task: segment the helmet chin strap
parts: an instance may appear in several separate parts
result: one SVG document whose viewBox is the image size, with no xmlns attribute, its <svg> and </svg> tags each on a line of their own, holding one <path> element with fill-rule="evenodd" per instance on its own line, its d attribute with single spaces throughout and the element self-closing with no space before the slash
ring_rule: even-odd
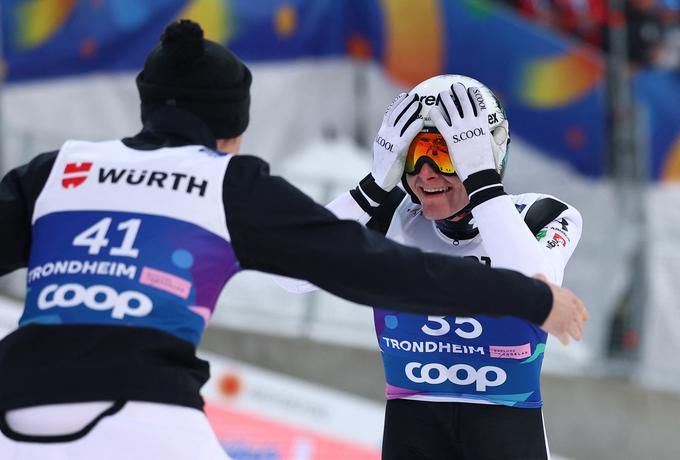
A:
<svg viewBox="0 0 680 460">
<path fill-rule="evenodd" d="M 441 219 L 442 220 L 451 220 L 456 217 L 460 217 L 461 218 L 457 221 L 460 221 L 469 216 L 470 216 L 471 219 L 471 210 L 472 208 L 470 203 L 468 203 L 465 207 L 448 217 Z"/>
<path fill-rule="evenodd" d="M 471 211 L 471 205 L 469 204 L 462 209 L 450 216 L 446 218 L 435 221 L 437 227 L 446 237 L 456 240 L 466 240 L 474 238 L 479 234 L 479 230 L 471 223 L 473 217 Z M 458 221 L 450 220 L 455 217 L 461 217 Z"/>
</svg>

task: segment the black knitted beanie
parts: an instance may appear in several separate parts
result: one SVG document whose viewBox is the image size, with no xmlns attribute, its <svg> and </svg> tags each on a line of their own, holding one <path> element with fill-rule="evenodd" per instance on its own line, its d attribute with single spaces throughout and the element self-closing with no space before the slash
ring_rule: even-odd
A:
<svg viewBox="0 0 680 460">
<path fill-rule="evenodd" d="M 209 127 L 216 139 L 236 137 L 245 131 L 249 122 L 250 88 L 252 76 L 248 68 L 231 52 L 221 45 L 203 38 L 203 31 L 198 23 L 188 20 L 179 20 L 169 25 L 160 37 L 160 44 L 150 52 L 146 59 L 144 67 L 137 77 L 136 81 L 141 100 L 141 114 L 143 123 L 153 111 L 162 106 L 175 106 L 193 113 Z"/>
</svg>

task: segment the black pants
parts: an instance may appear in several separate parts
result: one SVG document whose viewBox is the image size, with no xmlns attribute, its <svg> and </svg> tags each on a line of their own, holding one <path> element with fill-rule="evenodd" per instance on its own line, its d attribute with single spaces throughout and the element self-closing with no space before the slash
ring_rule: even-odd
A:
<svg viewBox="0 0 680 460">
<path fill-rule="evenodd" d="M 545 460 L 549 458 L 547 450 L 541 409 L 531 409 L 515 408 L 505 406 L 448 402 L 429 402 L 400 399 L 387 400 L 382 455 L 382 460 Z"/>
</svg>

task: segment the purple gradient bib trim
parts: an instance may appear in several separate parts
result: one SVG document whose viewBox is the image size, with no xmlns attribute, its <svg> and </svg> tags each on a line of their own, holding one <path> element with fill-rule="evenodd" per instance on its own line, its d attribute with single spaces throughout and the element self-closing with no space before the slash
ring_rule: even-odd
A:
<svg viewBox="0 0 680 460">
<path fill-rule="evenodd" d="M 402 388 L 387 384 L 385 393 L 388 400 L 402 398 L 416 395 L 424 393 L 419 391 Z"/>
<path fill-rule="evenodd" d="M 385 316 L 392 314 L 390 311 L 377 308 L 373 308 L 374 318 L 374 324 L 376 332 L 376 335 L 378 338 L 381 337 L 383 332 L 385 328 Z"/>
</svg>

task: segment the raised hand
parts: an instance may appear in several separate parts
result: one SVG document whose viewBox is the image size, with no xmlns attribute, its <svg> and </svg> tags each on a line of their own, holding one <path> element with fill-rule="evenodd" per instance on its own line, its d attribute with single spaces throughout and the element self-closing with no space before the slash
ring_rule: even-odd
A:
<svg viewBox="0 0 680 460">
<path fill-rule="evenodd" d="M 375 139 L 373 147 L 373 160 L 372 175 L 377 185 L 386 192 L 392 190 L 400 180 L 404 170 L 404 165 L 409 146 L 415 136 L 423 127 L 423 119 L 418 117 L 422 106 L 417 94 L 409 95 L 402 92 L 387 109 L 380 129 Z"/>
<path fill-rule="evenodd" d="M 489 132 L 487 106 L 480 90 L 476 87 L 465 88 L 462 83 L 454 83 L 448 91 L 442 91 L 439 95 L 440 105 L 433 107 L 430 112 L 430 117 L 438 130 L 445 140 L 456 172 L 463 182 L 471 174 L 487 169 L 498 170 L 492 148 L 492 138 Z"/>
</svg>

